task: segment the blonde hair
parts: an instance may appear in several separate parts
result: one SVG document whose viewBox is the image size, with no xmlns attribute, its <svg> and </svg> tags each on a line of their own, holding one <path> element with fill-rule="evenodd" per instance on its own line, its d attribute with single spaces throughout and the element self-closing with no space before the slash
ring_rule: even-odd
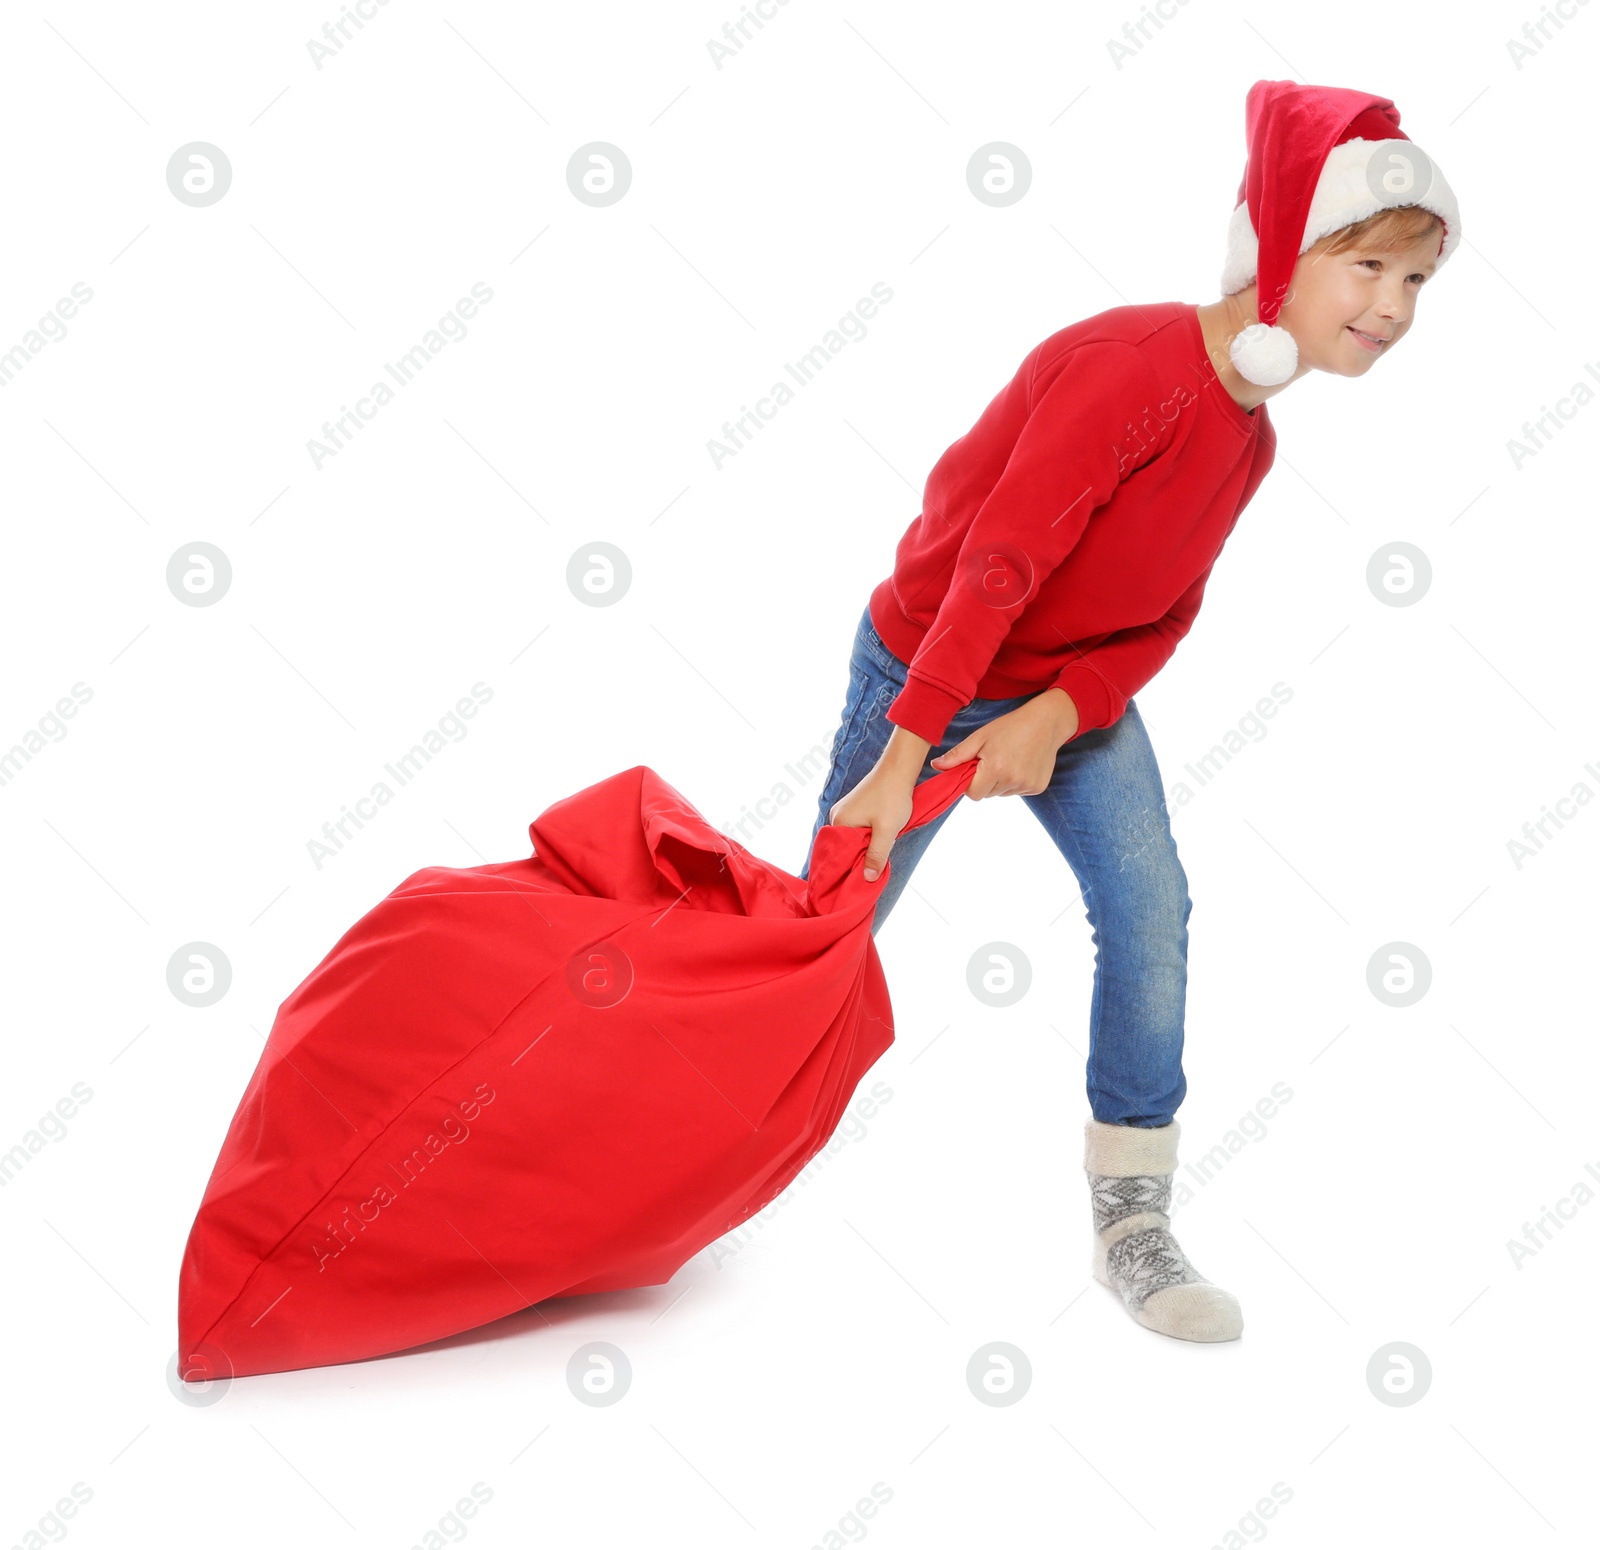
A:
<svg viewBox="0 0 1600 1550">
<path fill-rule="evenodd" d="M 1414 204 L 1386 207 L 1367 219 L 1347 225 L 1332 234 L 1332 239 L 1323 251 L 1326 256 L 1333 256 L 1357 246 L 1369 246 L 1380 252 L 1393 252 L 1409 246 L 1442 225 L 1439 216 Z"/>
</svg>

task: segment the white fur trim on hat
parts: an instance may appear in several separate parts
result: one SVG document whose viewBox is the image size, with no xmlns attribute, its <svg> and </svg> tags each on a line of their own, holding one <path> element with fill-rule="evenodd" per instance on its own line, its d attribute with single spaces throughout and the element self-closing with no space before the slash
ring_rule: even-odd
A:
<svg viewBox="0 0 1600 1550">
<path fill-rule="evenodd" d="M 1430 159 L 1431 179 L 1428 189 L 1414 199 L 1381 198 L 1373 193 L 1368 182 L 1368 169 L 1375 155 L 1388 146 L 1400 155 L 1419 149 L 1408 139 L 1370 140 L 1355 138 L 1331 149 L 1317 181 L 1299 250 L 1300 254 L 1330 233 L 1371 216 L 1393 204 L 1416 204 L 1439 216 L 1447 228 L 1436 264 L 1440 269 L 1458 245 L 1461 233 L 1458 203 L 1441 170 Z M 1256 277 L 1258 265 L 1258 242 L 1246 201 L 1240 201 L 1230 217 L 1226 259 L 1221 282 L 1221 294 L 1232 295 L 1248 286 Z"/>
</svg>

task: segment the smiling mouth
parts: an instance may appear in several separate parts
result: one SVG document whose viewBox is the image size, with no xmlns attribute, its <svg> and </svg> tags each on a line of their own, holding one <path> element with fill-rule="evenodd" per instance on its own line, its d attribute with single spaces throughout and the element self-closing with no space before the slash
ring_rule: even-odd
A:
<svg viewBox="0 0 1600 1550">
<path fill-rule="evenodd" d="M 1368 348 L 1376 353 L 1382 350 L 1390 340 L 1390 338 L 1370 335 L 1351 326 L 1346 327 Z"/>
</svg>

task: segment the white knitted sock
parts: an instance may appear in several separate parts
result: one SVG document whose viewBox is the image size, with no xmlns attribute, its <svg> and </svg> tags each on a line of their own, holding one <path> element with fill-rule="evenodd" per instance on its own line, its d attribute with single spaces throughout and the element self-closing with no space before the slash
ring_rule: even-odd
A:
<svg viewBox="0 0 1600 1550">
<path fill-rule="evenodd" d="M 1086 1122 L 1085 1169 L 1089 1181 L 1095 1234 L 1092 1268 L 1095 1278 L 1118 1294 L 1133 1317 L 1144 1326 L 1179 1339 L 1219 1341 L 1237 1339 L 1243 1328 L 1240 1306 L 1233 1295 L 1205 1279 L 1193 1266 L 1170 1230 L 1170 1202 L 1179 1128 L 1176 1120 L 1161 1128 L 1106 1124 L 1092 1119 Z"/>
</svg>

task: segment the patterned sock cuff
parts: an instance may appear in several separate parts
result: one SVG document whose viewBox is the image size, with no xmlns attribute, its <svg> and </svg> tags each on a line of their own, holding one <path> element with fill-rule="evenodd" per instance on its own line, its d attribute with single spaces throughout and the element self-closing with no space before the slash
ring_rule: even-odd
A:
<svg viewBox="0 0 1600 1550">
<path fill-rule="evenodd" d="M 1090 1173 L 1089 1179 L 1096 1232 L 1102 1232 L 1119 1220 L 1138 1213 L 1157 1212 L 1170 1216 L 1173 1174 L 1156 1175 L 1110 1176 Z"/>
</svg>

